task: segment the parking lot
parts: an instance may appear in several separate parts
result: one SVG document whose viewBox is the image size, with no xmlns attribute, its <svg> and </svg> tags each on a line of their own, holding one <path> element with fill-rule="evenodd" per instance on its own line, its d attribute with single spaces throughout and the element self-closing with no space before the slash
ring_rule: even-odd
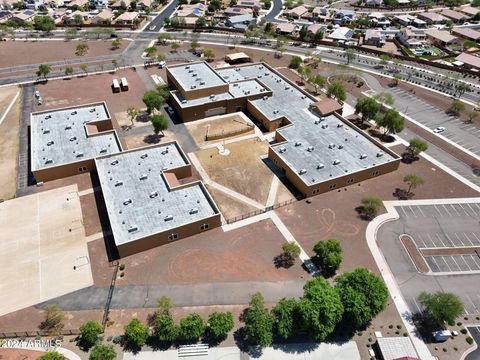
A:
<svg viewBox="0 0 480 360">
<path fill-rule="evenodd" d="M 477 314 L 480 310 L 480 290 L 478 286 L 480 279 L 480 199 L 454 199 L 450 200 L 415 201 L 391 202 L 386 204 L 387 209 L 398 212 L 399 220 L 389 222 L 379 228 L 377 238 L 381 249 L 400 287 L 406 301 L 413 312 L 421 311 L 417 298 L 421 292 L 450 291 L 460 296 L 465 304 L 465 313 L 470 314 Z M 410 235 L 423 256 L 430 269 L 430 273 L 422 274 L 417 271 L 412 259 L 406 251 L 398 237 L 403 234 Z"/>
</svg>

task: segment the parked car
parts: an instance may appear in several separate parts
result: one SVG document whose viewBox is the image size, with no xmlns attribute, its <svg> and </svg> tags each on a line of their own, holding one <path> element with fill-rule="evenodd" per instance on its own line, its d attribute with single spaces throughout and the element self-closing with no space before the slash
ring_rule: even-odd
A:
<svg viewBox="0 0 480 360">
<path fill-rule="evenodd" d="M 156 25 L 152 25 L 154 26 L 150 26 L 149 29 L 151 31 L 155 30 L 156 29 Z"/>
<path fill-rule="evenodd" d="M 174 114 L 174 110 L 171 106 L 167 106 L 166 109 L 166 111 L 170 114 L 168 115 L 172 115 Z"/>
<path fill-rule="evenodd" d="M 445 131 L 446 130 L 445 127 L 438 127 L 434 129 L 433 132 L 436 133 L 441 133 Z"/>
</svg>

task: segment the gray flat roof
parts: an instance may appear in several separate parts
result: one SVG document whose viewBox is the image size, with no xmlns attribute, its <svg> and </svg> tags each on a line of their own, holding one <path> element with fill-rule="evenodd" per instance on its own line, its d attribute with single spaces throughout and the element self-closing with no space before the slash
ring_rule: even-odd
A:
<svg viewBox="0 0 480 360">
<path fill-rule="evenodd" d="M 170 67 L 167 68 L 185 91 L 193 90 L 193 85 L 197 89 L 204 89 L 224 85 L 225 81 L 205 62 L 194 63 L 186 64 Z"/>
<path fill-rule="evenodd" d="M 105 103 L 99 103 L 90 105 L 40 112 L 31 114 L 31 166 L 33 171 L 81 161 L 103 155 L 120 152 L 121 148 L 114 130 L 88 136 L 85 125 L 97 121 L 110 119 Z"/>
<path fill-rule="evenodd" d="M 409 337 L 383 337 L 381 338 L 377 338 L 377 342 L 381 352 L 384 360 L 393 360 L 405 357 L 418 358 L 418 356 L 412 343 Z"/>
<path fill-rule="evenodd" d="M 397 158 L 385 151 L 367 136 L 333 114 L 322 119 L 310 111 L 309 106 L 316 101 L 307 96 L 295 86 L 291 84 L 284 78 L 264 65 L 254 64 L 218 70 L 219 74 L 229 81 L 256 78 L 272 90 L 273 96 L 251 101 L 253 105 L 265 115 L 270 121 L 284 117 L 294 124 L 276 130 L 287 139 L 286 143 L 276 144 L 271 147 L 300 177 L 306 184 L 311 185 L 395 160 Z"/>
<path fill-rule="evenodd" d="M 203 185 L 198 182 L 184 187 L 171 190 L 162 172 L 190 164 L 176 142 L 157 146 L 137 149 L 96 159 L 96 165 L 115 241 L 118 246 L 144 237 L 171 229 L 215 215 L 218 211 Z"/>
</svg>

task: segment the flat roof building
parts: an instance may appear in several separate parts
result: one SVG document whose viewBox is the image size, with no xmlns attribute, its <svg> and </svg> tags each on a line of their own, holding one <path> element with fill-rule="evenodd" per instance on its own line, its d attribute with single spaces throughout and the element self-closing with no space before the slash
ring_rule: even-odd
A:
<svg viewBox="0 0 480 360">
<path fill-rule="evenodd" d="M 121 257 L 126 256 L 180 239 L 220 225 L 220 212 L 203 184 L 199 181 L 181 185 L 178 180 L 191 175 L 191 163 L 175 141 L 155 146 L 125 151 L 121 153 L 108 155 L 95 160 L 98 174 L 116 246 Z"/>
<path fill-rule="evenodd" d="M 71 107 L 32 113 L 30 121 L 31 147 L 31 170 L 37 181 L 47 181 L 94 170 L 93 158 L 103 155 L 120 152 L 122 149 L 115 130 L 114 130 L 106 104 L 103 102 L 75 107 Z"/>
</svg>

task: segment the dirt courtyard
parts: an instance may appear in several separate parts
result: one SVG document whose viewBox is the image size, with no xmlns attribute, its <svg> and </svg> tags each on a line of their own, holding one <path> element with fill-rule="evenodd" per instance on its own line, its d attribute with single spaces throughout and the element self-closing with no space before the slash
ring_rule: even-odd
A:
<svg viewBox="0 0 480 360">
<path fill-rule="evenodd" d="M 0 234 L 0 262 L 3 267 L 3 278 L 0 288 L 0 315 L 4 314 L 92 285 L 93 281 L 88 254 L 77 185 L 70 186 L 18 198 L 0 203 L 0 226 L 3 230 Z"/>
<path fill-rule="evenodd" d="M 0 177 L 0 199 L 9 199 L 15 196 L 17 185 L 17 169 L 18 157 L 19 135 L 20 109 L 21 99 L 21 95 L 19 95 L 16 101 L 7 114 L 6 111 L 20 89 L 15 86 L 0 88 L 0 120 L 6 113 L 6 116 L 0 126 L 0 166 L 2 170 Z"/>
<path fill-rule="evenodd" d="M 225 156 L 220 154 L 217 148 L 206 149 L 198 152 L 196 154 L 202 166 L 212 180 L 220 184 L 246 196 L 262 204 L 266 203 L 270 189 L 271 183 L 274 175 L 260 157 L 268 154 L 268 141 L 262 141 L 258 138 L 254 138 L 227 144 L 224 147 L 231 152 Z"/>
<path fill-rule="evenodd" d="M 0 42 L 0 67 L 8 67 L 13 65 L 17 66 L 24 65 L 37 64 L 55 61 L 61 61 L 65 59 L 81 59 L 82 57 L 76 54 L 76 47 L 79 43 L 85 41 L 49 41 L 32 41 L 17 40 L 13 41 Z M 111 50 L 111 40 L 89 40 L 84 42 L 86 42 L 89 48 L 88 52 L 83 57 L 89 57 L 105 55 L 112 55 L 122 53 L 131 42 L 127 40 L 123 40 L 119 49 Z"/>
</svg>

